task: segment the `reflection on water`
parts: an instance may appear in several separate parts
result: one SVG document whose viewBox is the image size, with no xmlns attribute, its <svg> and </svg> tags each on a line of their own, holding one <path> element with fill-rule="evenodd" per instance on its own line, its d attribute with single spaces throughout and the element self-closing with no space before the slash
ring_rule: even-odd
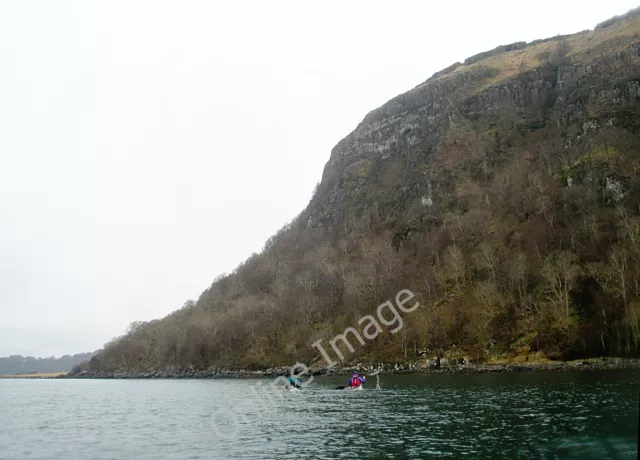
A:
<svg viewBox="0 0 640 460">
<path fill-rule="evenodd" d="M 637 371 L 603 372 L 505 374 L 462 376 L 381 376 L 378 391 L 373 378 L 365 392 L 334 391 L 346 378 L 318 378 L 301 393 L 283 392 L 271 387 L 269 380 L 147 381 L 0 381 L 0 459 L 41 458 L 115 459 L 130 458 L 152 459 L 271 458 L 472 458 L 635 458 L 640 375 Z"/>
</svg>

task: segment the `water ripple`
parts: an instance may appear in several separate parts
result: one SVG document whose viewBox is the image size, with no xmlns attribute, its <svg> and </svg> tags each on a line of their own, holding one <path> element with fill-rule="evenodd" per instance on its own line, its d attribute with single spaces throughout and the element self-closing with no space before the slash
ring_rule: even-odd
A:
<svg viewBox="0 0 640 460">
<path fill-rule="evenodd" d="M 263 380 L 155 381 L 36 381 L 0 380 L 0 459 L 110 459 L 135 458 L 144 460 L 186 458 L 191 459 L 398 458 L 635 458 L 637 423 L 637 389 L 640 383 L 638 371 L 599 373 L 552 373 L 519 375 L 437 376 L 382 377 L 383 391 L 350 392 L 333 390 L 345 379 L 319 377 L 301 393 L 280 393 Z"/>
</svg>

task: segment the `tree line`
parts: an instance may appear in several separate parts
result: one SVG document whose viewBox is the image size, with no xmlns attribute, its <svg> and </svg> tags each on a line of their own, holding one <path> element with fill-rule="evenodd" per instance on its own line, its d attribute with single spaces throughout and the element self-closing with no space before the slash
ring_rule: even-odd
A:
<svg viewBox="0 0 640 460">
<path fill-rule="evenodd" d="M 67 355 L 59 357 L 37 358 L 30 356 L 26 357 L 19 355 L 14 355 L 7 357 L 0 357 L 0 374 L 11 375 L 11 374 L 52 373 L 70 371 L 76 366 L 91 359 L 96 353 L 79 353 L 81 354 Z"/>
</svg>

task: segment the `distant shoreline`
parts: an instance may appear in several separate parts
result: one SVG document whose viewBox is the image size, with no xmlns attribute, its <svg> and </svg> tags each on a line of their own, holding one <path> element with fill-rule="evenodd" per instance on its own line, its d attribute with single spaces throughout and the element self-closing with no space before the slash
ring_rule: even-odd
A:
<svg viewBox="0 0 640 460">
<path fill-rule="evenodd" d="M 64 372 L 48 373 L 35 373 L 13 374 L 0 374 L 0 379 L 54 379 L 64 377 L 69 373 L 65 370 Z"/>
<path fill-rule="evenodd" d="M 420 375 L 474 374 L 497 373 L 561 371 L 597 371 L 627 369 L 640 369 L 640 359 L 618 358 L 600 358 L 565 362 L 531 363 L 518 362 L 501 364 L 473 364 L 446 366 L 439 368 L 429 368 L 419 369 L 415 367 L 407 366 L 397 368 L 388 365 L 379 370 L 379 374 L 392 375 L 405 375 L 409 374 Z M 290 367 L 275 367 L 266 370 L 254 371 L 243 369 L 231 369 L 223 368 L 202 371 L 194 370 L 171 369 L 160 371 L 121 372 L 103 372 L 60 375 L 52 378 L 75 379 L 135 379 L 139 380 L 154 379 L 203 379 L 226 378 L 266 378 L 287 375 L 290 371 Z M 336 369 L 312 369 L 311 375 L 318 376 L 345 375 L 356 369 L 365 375 L 375 372 L 373 369 L 353 366 Z"/>
</svg>

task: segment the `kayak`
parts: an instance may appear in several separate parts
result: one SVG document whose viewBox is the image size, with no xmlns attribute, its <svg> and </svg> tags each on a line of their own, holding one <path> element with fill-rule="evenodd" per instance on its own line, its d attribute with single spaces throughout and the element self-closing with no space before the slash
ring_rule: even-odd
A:
<svg viewBox="0 0 640 460">
<path fill-rule="evenodd" d="M 347 386 L 337 389 L 341 389 L 349 391 L 363 391 L 364 388 L 362 384 L 361 386 L 355 387 L 351 387 Z"/>
<path fill-rule="evenodd" d="M 337 387 L 336 390 L 340 390 L 357 391 L 363 391 L 364 389 L 364 385 L 362 385 L 357 387 L 341 386 Z"/>
</svg>

